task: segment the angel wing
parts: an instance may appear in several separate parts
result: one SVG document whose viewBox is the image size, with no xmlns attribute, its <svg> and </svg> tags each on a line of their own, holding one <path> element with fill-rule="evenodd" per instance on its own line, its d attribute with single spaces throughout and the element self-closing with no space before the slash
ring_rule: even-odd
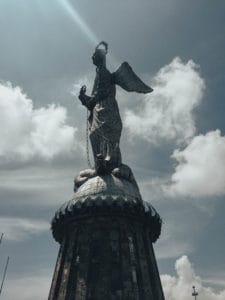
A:
<svg viewBox="0 0 225 300">
<path fill-rule="evenodd" d="M 127 91 L 132 92 L 145 93 L 149 93 L 153 91 L 153 89 L 145 84 L 134 72 L 130 65 L 126 62 L 123 62 L 116 72 L 112 73 L 112 77 L 113 83 L 117 84 L 118 85 Z"/>
</svg>

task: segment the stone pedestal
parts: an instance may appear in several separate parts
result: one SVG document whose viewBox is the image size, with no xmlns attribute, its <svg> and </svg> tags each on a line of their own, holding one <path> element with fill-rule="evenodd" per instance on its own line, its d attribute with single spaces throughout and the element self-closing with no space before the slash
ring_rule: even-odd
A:
<svg viewBox="0 0 225 300">
<path fill-rule="evenodd" d="M 160 235 L 161 225 L 161 219 L 152 206 L 148 203 L 143 201 L 137 187 L 127 180 L 117 178 L 112 175 L 97 176 L 86 181 L 76 192 L 73 199 L 64 204 L 57 212 L 52 222 L 52 230 L 55 240 L 60 243 L 60 247 L 50 292 L 49 300 L 79 300 L 83 299 L 88 300 L 164 300 L 160 279 L 152 245 Z"/>
</svg>

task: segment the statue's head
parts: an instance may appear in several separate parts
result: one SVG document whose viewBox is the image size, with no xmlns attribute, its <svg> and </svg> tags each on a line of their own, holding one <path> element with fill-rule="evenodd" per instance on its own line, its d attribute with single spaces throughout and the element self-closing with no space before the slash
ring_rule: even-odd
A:
<svg viewBox="0 0 225 300">
<path fill-rule="evenodd" d="M 92 56 L 93 64 L 97 66 L 97 67 L 101 66 L 105 66 L 106 62 L 106 55 L 108 51 L 108 44 L 106 42 L 102 41 L 96 46 L 94 54 Z"/>
</svg>

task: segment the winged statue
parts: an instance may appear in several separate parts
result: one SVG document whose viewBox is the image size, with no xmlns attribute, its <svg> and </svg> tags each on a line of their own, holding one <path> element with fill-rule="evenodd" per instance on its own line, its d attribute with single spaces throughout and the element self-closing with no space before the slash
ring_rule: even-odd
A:
<svg viewBox="0 0 225 300">
<path fill-rule="evenodd" d="M 135 73 L 127 62 L 123 62 L 119 68 L 114 73 L 110 73 L 106 66 L 106 57 L 108 50 L 108 44 L 102 40 L 96 47 L 93 55 L 92 56 L 93 63 L 96 67 L 96 76 L 95 78 L 92 92 L 90 96 L 86 95 L 86 86 L 82 86 L 80 90 L 79 98 L 81 102 L 89 111 L 89 116 L 88 120 L 89 124 L 89 136 L 91 143 L 95 164 L 95 171 L 98 173 L 112 172 L 122 166 L 122 162 L 120 148 L 120 140 L 122 128 L 122 123 L 116 98 L 116 85 L 118 85 L 128 92 L 146 93 L 150 93 L 154 90 L 144 83 Z"/>
</svg>

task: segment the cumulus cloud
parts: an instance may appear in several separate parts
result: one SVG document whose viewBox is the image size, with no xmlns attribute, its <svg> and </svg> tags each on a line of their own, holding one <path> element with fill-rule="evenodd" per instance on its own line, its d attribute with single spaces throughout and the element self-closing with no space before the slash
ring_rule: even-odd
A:
<svg viewBox="0 0 225 300">
<path fill-rule="evenodd" d="M 204 81 L 201 77 L 199 71 L 199 67 L 190 59 L 186 64 L 179 58 L 177 57 L 169 64 L 160 69 L 156 76 L 153 79 L 153 84 L 154 92 L 145 96 L 144 102 L 135 110 L 127 110 L 125 114 L 125 125 L 132 136 L 136 135 L 145 139 L 149 142 L 157 144 L 162 141 L 172 141 L 181 142 L 186 141 L 195 134 L 195 122 L 193 112 L 196 107 L 201 103 L 205 86 Z"/>
<path fill-rule="evenodd" d="M 191 299 L 192 289 L 192 285 L 196 286 L 196 288 L 199 294 L 199 299 L 210 300 L 221 300 L 225 299 L 225 290 L 217 293 L 210 287 L 205 287 L 201 278 L 196 275 L 192 265 L 189 260 L 187 256 L 183 256 L 177 260 L 175 264 L 176 276 L 167 275 L 167 274 L 161 276 L 162 283 L 165 295 L 165 299 L 170 300 L 187 300 Z"/>
<path fill-rule="evenodd" d="M 4 239 L 11 241 L 22 241 L 26 239 L 35 234 L 40 234 L 50 229 L 50 224 L 47 222 L 43 220 L 28 219 L 24 218 L 8 217 L 0 217 L 0 226 L 1 230 L 4 234 Z"/>
<path fill-rule="evenodd" d="M 32 100 L 27 97 L 22 91 L 20 87 L 14 87 L 9 83 L 0 83 L 0 121 L 1 119 L 0 133 L 1 137 L 0 142 L 0 160 L 8 160 L 17 159 L 28 160 L 34 157 L 38 157 L 42 159 L 50 159 L 57 155 L 70 153 L 74 147 L 74 136 L 76 129 L 66 124 L 67 112 L 65 108 L 61 106 L 51 105 L 37 109 L 34 109 Z"/>
<path fill-rule="evenodd" d="M 195 136 L 190 142 L 184 150 L 175 150 L 172 156 L 178 163 L 172 176 L 172 184 L 169 189 L 173 194 L 195 197 L 216 196 L 225 195 L 225 136 L 222 136 L 220 130 L 215 130 L 202 135 Z"/>
</svg>

